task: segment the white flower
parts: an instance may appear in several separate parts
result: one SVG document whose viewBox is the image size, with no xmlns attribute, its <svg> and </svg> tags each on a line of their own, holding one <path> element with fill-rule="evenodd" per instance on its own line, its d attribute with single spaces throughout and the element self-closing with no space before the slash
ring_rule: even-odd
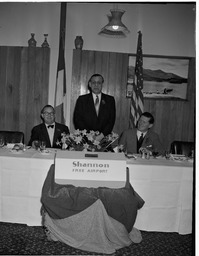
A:
<svg viewBox="0 0 199 256">
<path fill-rule="evenodd" d="M 88 132 L 84 129 L 85 130 L 82 130 L 76 129 L 73 134 L 69 134 L 61 133 L 62 137 L 60 142 L 57 142 L 57 146 L 58 145 L 62 144 L 62 148 L 65 149 L 79 151 L 104 151 L 119 137 L 116 133 L 112 133 L 106 136 L 100 141 L 99 141 L 95 139 L 100 133 L 99 131 L 93 131 Z"/>
<path fill-rule="evenodd" d="M 76 136 L 78 137 L 74 137 L 74 141 L 78 144 L 80 144 L 82 141 L 82 136 Z"/>
</svg>

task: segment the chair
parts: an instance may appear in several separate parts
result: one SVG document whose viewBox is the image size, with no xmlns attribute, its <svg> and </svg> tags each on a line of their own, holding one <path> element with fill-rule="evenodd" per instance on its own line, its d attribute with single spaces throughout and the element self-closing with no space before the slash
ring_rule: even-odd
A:
<svg viewBox="0 0 199 256">
<path fill-rule="evenodd" d="M 194 151 L 194 146 L 195 148 L 194 142 L 182 141 L 173 141 L 171 144 L 170 149 L 170 153 L 175 154 L 181 154 L 187 156 L 191 156 L 192 152 L 193 149 Z"/>
<path fill-rule="evenodd" d="M 24 133 L 19 131 L 0 131 L 0 137 L 4 139 L 4 143 L 6 144 L 9 143 L 24 143 Z"/>
</svg>

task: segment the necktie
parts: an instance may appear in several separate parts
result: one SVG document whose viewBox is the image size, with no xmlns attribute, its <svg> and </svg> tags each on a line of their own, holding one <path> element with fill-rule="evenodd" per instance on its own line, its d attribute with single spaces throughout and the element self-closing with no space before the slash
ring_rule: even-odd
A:
<svg viewBox="0 0 199 256">
<path fill-rule="evenodd" d="M 139 143 L 142 143 L 143 139 L 143 133 L 141 133 L 141 135 L 139 139 Z"/>
<path fill-rule="evenodd" d="M 96 95 L 95 106 L 96 112 L 98 116 L 99 106 L 99 97 L 100 96 Z"/>
<path fill-rule="evenodd" d="M 49 125 L 46 127 L 51 128 L 52 128 L 53 130 L 54 126 L 55 125 Z"/>
<path fill-rule="evenodd" d="M 143 133 L 141 133 L 141 137 L 140 135 L 138 142 L 137 140 L 137 153 L 139 153 L 139 150 L 142 144 L 144 138 Z"/>
</svg>

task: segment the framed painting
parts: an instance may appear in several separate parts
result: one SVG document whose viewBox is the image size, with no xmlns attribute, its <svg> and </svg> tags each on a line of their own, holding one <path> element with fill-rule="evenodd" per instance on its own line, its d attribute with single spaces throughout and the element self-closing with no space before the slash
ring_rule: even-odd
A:
<svg viewBox="0 0 199 256">
<path fill-rule="evenodd" d="M 142 90 L 144 98 L 166 99 L 171 98 L 169 99 L 174 99 L 187 100 L 188 74 L 190 58 L 188 57 L 159 56 L 157 55 L 143 55 L 143 90 Z M 129 55 L 128 75 L 127 80 L 127 85 L 126 96 L 127 98 L 131 97 L 133 91 L 134 79 L 134 73 L 135 67 L 136 55 Z"/>
</svg>

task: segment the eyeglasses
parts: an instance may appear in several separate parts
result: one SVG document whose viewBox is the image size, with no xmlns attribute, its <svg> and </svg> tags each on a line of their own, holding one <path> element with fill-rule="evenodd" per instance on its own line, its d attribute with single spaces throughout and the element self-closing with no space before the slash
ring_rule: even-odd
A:
<svg viewBox="0 0 199 256">
<path fill-rule="evenodd" d="M 102 82 L 98 81 L 91 81 L 91 84 L 94 85 L 102 85 Z"/>
<path fill-rule="evenodd" d="M 55 113 L 53 112 L 44 112 L 43 114 L 46 116 L 54 116 Z"/>
</svg>

